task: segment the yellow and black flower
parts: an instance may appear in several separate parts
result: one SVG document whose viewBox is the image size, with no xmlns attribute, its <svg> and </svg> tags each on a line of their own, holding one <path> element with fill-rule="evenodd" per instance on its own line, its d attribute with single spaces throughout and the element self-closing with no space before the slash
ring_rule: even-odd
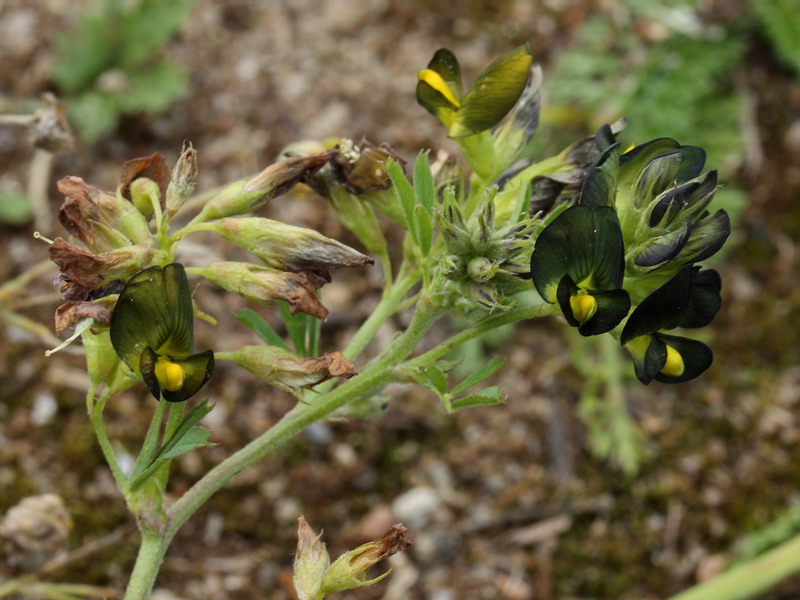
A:
<svg viewBox="0 0 800 600">
<path fill-rule="evenodd" d="M 120 294 L 110 321 L 110 338 L 115 351 L 131 370 L 141 375 L 153 395 L 158 399 L 162 397 L 171 402 L 182 402 L 194 395 L 207 381 L 214 369 L 214 353 L 210 350 L 193 354 L 193 304 L 186 274 L 182 264 L 173 263 L 162 267 L 156 266 L 145 269 L 132 277 Z"/>
<path fill-rule="evenodd" d="M 567 321 L 584 336 L 595 335 L 609 331 L 618 325 L 630 310 L 630 300 L 627 292 L 622 288 L 624 269 L 622 236 L 617 216 L 613 208 L 606 206 L 575 205 L 567 209 L 552 221 L 538 237 L 531 257 L 531 276 L 536 289 L 545 301 L 559 304 Z"/>
<path fill-rule="evenodd" d="M 664 333 L 677 327 L 688 328 L 699 328 L 710 324 L 721 306 L 720 290 L 722 281 L 715 270 L 701 270 L 696 266 L 687 266 L 644 299 L 633 312 L 622 330 L 620 341 L 632 353 L 637 377 L 643 383 L 647 384 L 654 380 L 669 383 L 679 383 L 697 377 L 709 367 L 713 360 L 713 353 L 704 343 L 693 339 Z"/>
</svg>

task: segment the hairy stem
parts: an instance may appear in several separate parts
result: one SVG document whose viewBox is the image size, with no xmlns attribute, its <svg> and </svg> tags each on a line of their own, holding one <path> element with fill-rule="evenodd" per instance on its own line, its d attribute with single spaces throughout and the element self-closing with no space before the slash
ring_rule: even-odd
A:
<svg viewBox="0 0 800 600">
<path fill-rule="evenodd" d="M 106 431 L 103 419 L 103 410 L 107 401 L 112 395 L 109 388 L 104 389 L 104 390 L 95 404 L 94 399 L 95 389 L 93 385 L 89 392 L 91 397 L 87 396 L 87 407 L 92 424 L 94 428 L 96 437 L 106 460 L 112 472 L 117 486 L 120 490 L 124 490 L 127 485 L 127 479 L 120 466 Z"/>
<path fill-rule="evenodd" d="M 168 536 L 171 537 L 200 506 L 235 475 L 262 458 L 314 422 L 329 415 L 349 402 L 363 397 L 379 389 L 388 382 L 391 374 L 389 367 L 404 359 L 414 348 L 433 323 L 441 316 L 444 310 L 428 297 L 423 297 L 408 328 L 404 334 L 395 339 L 379 361 L 371 365 L 367 370 L 335 389 L 307 404 L 299 404 L 266 432 L 216 466 L 190 488 L 168 511 Z"/>
</svg>

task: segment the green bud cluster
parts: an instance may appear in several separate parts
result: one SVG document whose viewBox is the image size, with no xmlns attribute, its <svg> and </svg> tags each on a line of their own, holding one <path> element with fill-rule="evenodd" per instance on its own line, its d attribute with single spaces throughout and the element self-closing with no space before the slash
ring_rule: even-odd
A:
<svg viewBox="0 0 800 600">
<path fill-rule="evenodd" d="M 495 202 L 496 188 L 492 186 L 482 198 L 478 207 L 469 218 L 465 217 L 452 189 L 446 191 L 442 209 L 436 213 L 435 220 L 447 248 L 439 267 L 442 275 L 453 284 L 454 291 L 469 301 L 463 306 L 473 309 L 478 308 L 490 311 L 508 309 L 512 304 L 510 296 L 524 288 L 526 283 L 518 277 L 528 271 L 527 262 L 530 250 L 529 238 L 535 223 L 531 219 L 497 228 L 495 216 Z"/>
</svg>

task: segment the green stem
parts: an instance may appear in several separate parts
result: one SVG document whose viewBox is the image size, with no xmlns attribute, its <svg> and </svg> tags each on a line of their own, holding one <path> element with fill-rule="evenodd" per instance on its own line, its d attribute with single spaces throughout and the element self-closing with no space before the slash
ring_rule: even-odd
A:
<svg viewBox="0 0 800 600">
<path fill-rule="evenodd" d="M 365 371 L 311 403 L 300 403 L 269 430 L 229 457 L 210 471 L 197 482 L 168 510 L 168 538 L 174 535 L 187 519 L 209 498 L 235 475 L 262 458 L 314 422 L 327 416 L 347 403 L 370 394 L 387 383 L 391 376 L 390 367 L 402 360 L 411 352 L 430 327 L 445 311 L 430 298 L 424 295 L 406 332 L 395 340 L 381 358 Z"/>
<path fill-rule="evenodd" d="M 693 587 L 669 599 L 671 600 L 744 600 L 754 598 L 770 590 L 790 576 L 800 572 L 800 534 L 783 544 L 764 554 L 711 580 Z"/>
<path fill-rule="evenodd" d="M 167 420 L 162 438 L 162 445 L 169 441 L 182 422 L 186 406 L 184 402 L 178 403 L 170 403 Z M 156 477 L 160 488 L 166 491 L 171 461 L 167 460 L 164 465 L 160 468 Z"/>
<path fill-rule="evenodd" d="M 359 328 L 343 350 L 344 356 L 351 361 L 358 357 L 364 349 L 374 337 L 379 327 L 397 311 L 400 304 L 408 292 L 418 282 L 418 277 L 411 275 L 404 276 L 400 274 L 392 287 L 391 291 L 383 296 L 375 309 Z"/>
<path fill-rule="evenodd" d="M 142 528 L 142 540 L 133 571 L 129 580 L 124 600 L 148 600 L 159 571 L 160 566 L 172 537 L 173 536 Z"/>
<path fill-rule="evenodd" d="M 527 307 L 513 309 L 487 319 L 462 331 L 421 355 L 407 362 L 404 367 L 411 368 L 427 367 L 462 344 L 489 331 L 510 323 L 547 316 L 559 314 L 560 310 L 557 304 L 541 304 Z"/>
<path fill-rule="evenodd" d="M 104 389 L 97 402 L 93 403 L 94 389 L 94 385 L 90 390 L 91 398 L 87 397 L 87 407 L 89 410 L 89 415 L 99 444 L 106 460 L 112 472 L 117 486 L 120 490 L 124 490 L 128 480 L 120 466 L 106 431 L 103 420 L 103 410 L 106 403 L 112 394 L 109 388 Z"/>
</svg>

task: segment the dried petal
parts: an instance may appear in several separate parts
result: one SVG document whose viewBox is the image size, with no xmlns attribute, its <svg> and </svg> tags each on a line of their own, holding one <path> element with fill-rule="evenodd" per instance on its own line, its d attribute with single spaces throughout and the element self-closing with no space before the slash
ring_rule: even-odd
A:
<svg viewBox="0 0 800 600">
<path fill-rule="evenodd" d="M 100 304 L 92 302 L 67 302 L 56 308 L 55 319 L 55 331 L 57 335 L 84 318 L 91 318 L 99 325 L 109 325 L 111 314 L 108 308 Z"/>
<path fill-rule="evenodd" d="M 58 236 L 49 247 L 50 259 L 57 264 L 68 281 L 90 290 L 119 279 L 127 279 L 140 270 L 151 261 L 153 254 L 152 248 L 145 246 L 130 246 L 96 254 L 69 243 Z"/>
<path fill-rule="evenodd" d="M 170 172 L 164 156 L 159 153 L 155 153 L 148 157 L 135 158 L 125 162 L 123 166 L 118 184 L 118 187 L 126 198 L 131 199 L 130 193 L 128 189 L 131 183 L 136 179 L 143 177 L 155 181 L 158 185 L 160 190 L 162 201 L 166 196 L 166 192 L 170 179 Z"/>
</svg>

